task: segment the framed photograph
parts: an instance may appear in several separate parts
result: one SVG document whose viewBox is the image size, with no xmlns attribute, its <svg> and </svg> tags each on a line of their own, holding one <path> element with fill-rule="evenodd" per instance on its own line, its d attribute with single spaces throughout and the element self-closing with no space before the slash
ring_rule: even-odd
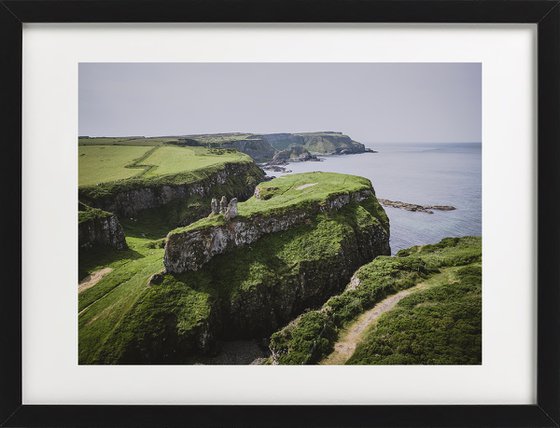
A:
<svg viewBox="0 0 560 428">
<path fill-rule="evenodd" d="M 0 3 L 0 39 L 4 59 L 1 82 L 6 194 L 4 238 L 6 253 L 2 308 L 4 346 L 0 356 L 1 426 L 379 426 L 560 426 L 560 325 L 558 195 L 560 191 L 560 14 L 559 1 L 251 1 L 167 2 L 11 0 Z"/>
</svg>

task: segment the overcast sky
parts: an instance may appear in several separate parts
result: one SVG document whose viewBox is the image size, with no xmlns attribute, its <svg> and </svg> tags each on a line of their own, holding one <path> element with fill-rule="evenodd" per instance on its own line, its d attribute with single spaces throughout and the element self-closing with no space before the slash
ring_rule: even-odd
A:
<svg viewBox="0 0 560 428">
<path fill-rule="evenodd" d="M 481 65 L 477 63 L 420 64 L 392 63 L 82 63 L 79 67 L 79 134 L 93 136 L 117 136 L 138 135 L 151 136 L 227 132 L 249 132 L 260 133 L 316 131 L 340 131 L 361 142 L 481 142 Z"/>
</svg>

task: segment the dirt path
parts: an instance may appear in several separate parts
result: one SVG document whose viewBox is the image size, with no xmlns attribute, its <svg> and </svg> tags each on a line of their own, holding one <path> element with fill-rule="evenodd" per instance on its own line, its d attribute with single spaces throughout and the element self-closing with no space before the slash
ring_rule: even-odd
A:
<svg viewBox="0 0 560 428">
<path fill-rule="evenodd" d="M 309 184 L 304 184 L 297 187 L 296 190 L 303 190 L 303 189 L 317 185 L 319 183 L 307 183 Z"/>
<path fill-rule="evenodd" d="M 415 286 L 391 295 L 380 302 L 371 309 L 365 312 L 356 319 L 349 327 L 344 330 L 335 344 L 333 352 L 319 363 L 326 365 L 339 365 L 343 364 L 351 357 L 355 350 L 357 345 L 360 341 L 365 330 L 383 314 L 393 309 L 398 302 L 412 293 L 427 287 L 426 283 L 420 283 Z"/>
<path fill-rule="evenodd" d="M 107 267 L 102 269 L 101 269 L 92 273 L 79 282 L 78 289 L 78 293 L 81 293 L 97 284 L 102 278 L 114 270 L 111 268 Z"/>
</svg>

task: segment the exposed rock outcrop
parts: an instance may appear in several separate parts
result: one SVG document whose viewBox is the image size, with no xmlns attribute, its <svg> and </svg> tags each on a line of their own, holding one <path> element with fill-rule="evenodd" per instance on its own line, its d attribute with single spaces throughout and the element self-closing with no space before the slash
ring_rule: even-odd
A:
<svg viewBox="0 0 560 428">
<path fill-rule="evenodd" d="M 218 202 L 216 198 L 212 198 L 211 203 L 211 214 L 214 215 L 218 214 L 219 213 L 219 209 Z"/>
<path fill-rule="evenodd" d="M 322 133 L 306 133 L 300 134 L 304 139 L 306 149 L 312 154 L 344 154 L 363 153 L 365 152 L 365 148 L 364 144 L 356 142 L 346 135 L 338 132 L 326 132 Z"/>
<path fill-rule="evenodd" d="M 259 162 L 265 161 L 271 159 L 274 155 L 276 151 L 266 140 L 259 138 L 249 138 L 251 139 L 239 140 L 234 140 L 223 144 L 223 147 L 233 148 L 250 156 L 256 161 Z"/>
<path fill-rule="evenodd" d="M 89 360 L 106 364 L 159 363 L 193 363 L 213 352 L 216 341 L 245 339 L 260 340 L 275 331 L 306 310 L 321 306 L 330 296 L 340 293 L 358 267 L 380 255 L 389 254 L 389 224 L 387 216 L 376 198 L 370 181 L 361 177 L 330 173 L 314 172 L 283 177 L 257 186 L 255 197 L 238 204 L 239 215 L 227 221 L 223 214 L 208 216 L 212 198 L 222 193 L 211 194 L 204 208 L 207 216 L 194 224 L 175 230 L 168 235 L 165 256 L 177 265 L 175 271 L 168 269 L 162 273 L 159 259 L 150 269 L 142 294 Z M 232 212 L 236 202 L 229 200 L 227 211 Z M 213 252 L 223 246 L 224 252 Z M 200 233 L 198 241 L 192 233 Z M 187 270 L 192 265 L 197 271 Z"/>
<path fill-rule="evenodd" d="M 237 200 L 237 198 L 232 198 L 228 205 L 228 206 L 224 215 L 225 219 L 228 221 L 234 218 L 238 215 Z"/>
<path fill-rule="evenodd" d="M 389 235 L 379 224 L 373 223 L 353 226 L 344 238 L 338 240 L 338 253 L 318 258 L 311 257 L 307 260 L 280 268 L 276 271 L 276 275 L 263 278 L 258 285 L 250 288 L 241 288 L 230 297 L 229 301 L 222 304 L 221 321 L 216 327 L 217 335 L 230 338 L 264 337 L 307 309 L 319 306 L 331 296 L 342 291 L 353 273 L 358 267 L 380 255 L 390 255 Z M 262 237 L 264 247 L 272 235 Z M 348 205 L 348 213 L 353 211 L 352 205 Z M 241 247 L 235 252 L 245 250 Z M 305 224 L 295 227 L 305 227 Z"/>
<path fill-rule="evenodd" d="M 443 211 L 451 211 L 457 209 L 453 206 L 441 205 L 427 205 L 425 206 L 417 204 L 408 203 L 400 201 L 395 201 L 384 199 L 379 199 L 379 201 L 382 205 L 390 207 L 402 209 L 407 211 L 416 212 L 421 212 L 425 213 L 432 214 L 434 210 Z"/>
<path fill-rule="evenodd" d="M 79 246 L 82 250 L 98 246 L 105 246 L 117 249 L 126 249 L 127 246 L 123 229 L 117 218 L 114 214 L 82 205 L 79 214 L 79 224 L 78 228 Z"/>
<path fill-rule="evenodd" d="M 363 153 L 372 149 L 366 149 L 364 145 L 353 140 L 347 135 L 340 132 L 326 131 L 318 132 L 290 133 L 255 134 L 247 133 L 235 133 L 213 134 L 194 135 L 178 137 L 179 145 L 204 146 L 232 148 L 249 155 L 257 162 L 267 162 L 272 160 L 276 153 L 288 150 L 293 147 L 301 147 L 312 155 L 350 154 L 355 153 Z M 302 160 L 315 160 L 311 157 Z"/>
<path fill-rule="evenodd" d="M 256 185 L 264 179 L 265 173 L 252 162 L 227 163 L 214 168 L 209 168 L 199 175 L 187 174 L 168 177 L 164 176 L 145 180 L 141 178 L 103 184 L 96 186 L 83 187 L 79 189 L 79 199 L 88 205 L 129 217 L 137 215 L 141 211 L 166 205 L 176 201 L 186 201 L 191 198 L 210 200 L 212 195 L 223 193 L 228 189 L 228 194 L 233 194 L 241 198 L 247 198 L 251 196 Z M 207 215 L 206 207 L 202 207 L 206 213 L 201 216 Z"/>
<path fill-rule="evenodd" d="M 339 209 L 352 202 L 358 203 L 375 195 L 372 190 L 364 190 L 356 192 L 332 196 L 327 201 L 308 204 L 304 207 L 296 207 L 269 212 L 265 215 L 256 215 L 248 217 L 239 217 L 221 225 L 204 227 L 183 231 L 173 232 L 168 235 L 164 260 L 164 264 L 167 272 L 178 273 L 189 271 L 196 271 L 215 256 L 237 247 L 253 243 L 264 235 L 287 230 L 297 224 L 301 224 L 321 212 L 327 212 Z M 388 248 L 388 234 L 385 240 L 385 248 Z"/>
<path fill-rule="evenodd" d="M 227 198 L 224 196 L 222 196 L 219 206 L 219 213 L 221 214 L 225 214 L 227 207 Z"/>
<path fill-rule="evenodd" d="M 313 155 L 326 155 L 339 154 L 362 153 L 366 151 L 364 145 L 353 140 L 348 136 L 342 133 L 326 131 L 327 132 L 291 133 L 285 133 L 267 134 L 259 135 L 259 137 L 268 142 L 274 149 L 282 151 L 294 146 L 301 146 Z"/>
<path fill-rule="evenodd" d="M 274 156 L 272 160 L 268 162 L 267 166 L 280 165 L 284 165 L 289 162 L 314 161 L 319 161 L 318 157 L 309 153 L 309 151 L 302 146 L 293 146 L 288 149 L 277 152 Z"/>
</svg>

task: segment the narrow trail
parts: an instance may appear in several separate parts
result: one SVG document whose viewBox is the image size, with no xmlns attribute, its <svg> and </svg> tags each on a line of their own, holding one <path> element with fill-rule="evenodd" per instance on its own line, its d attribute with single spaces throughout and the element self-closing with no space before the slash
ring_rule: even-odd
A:
<svg viewBox="0 0 560 428">
<path fill-rule="evenodd" d="M 107 267 L 96 271 L 92 273 L 79 282 L 78 289 L 78 293 L 81 293 L 97 284 L 104 276 L 113 271 L 113 268 Z"/>
<path fill-rule="evenodd" d="M 372 308 L 361 315 L 348 327 L 342 333 L 334 346 L 334 351 L 322 360 L 319 364 L 326 365 L 343 365 L 352 356 L 366 329 L 382 315 L 387 312 L 393 309 L 397 304 L 401 300 L 414 292 L 421 290 L 427 287 L 427 283 L 420 283 L 414 286 L 387 297 Z"/>
</svg>

